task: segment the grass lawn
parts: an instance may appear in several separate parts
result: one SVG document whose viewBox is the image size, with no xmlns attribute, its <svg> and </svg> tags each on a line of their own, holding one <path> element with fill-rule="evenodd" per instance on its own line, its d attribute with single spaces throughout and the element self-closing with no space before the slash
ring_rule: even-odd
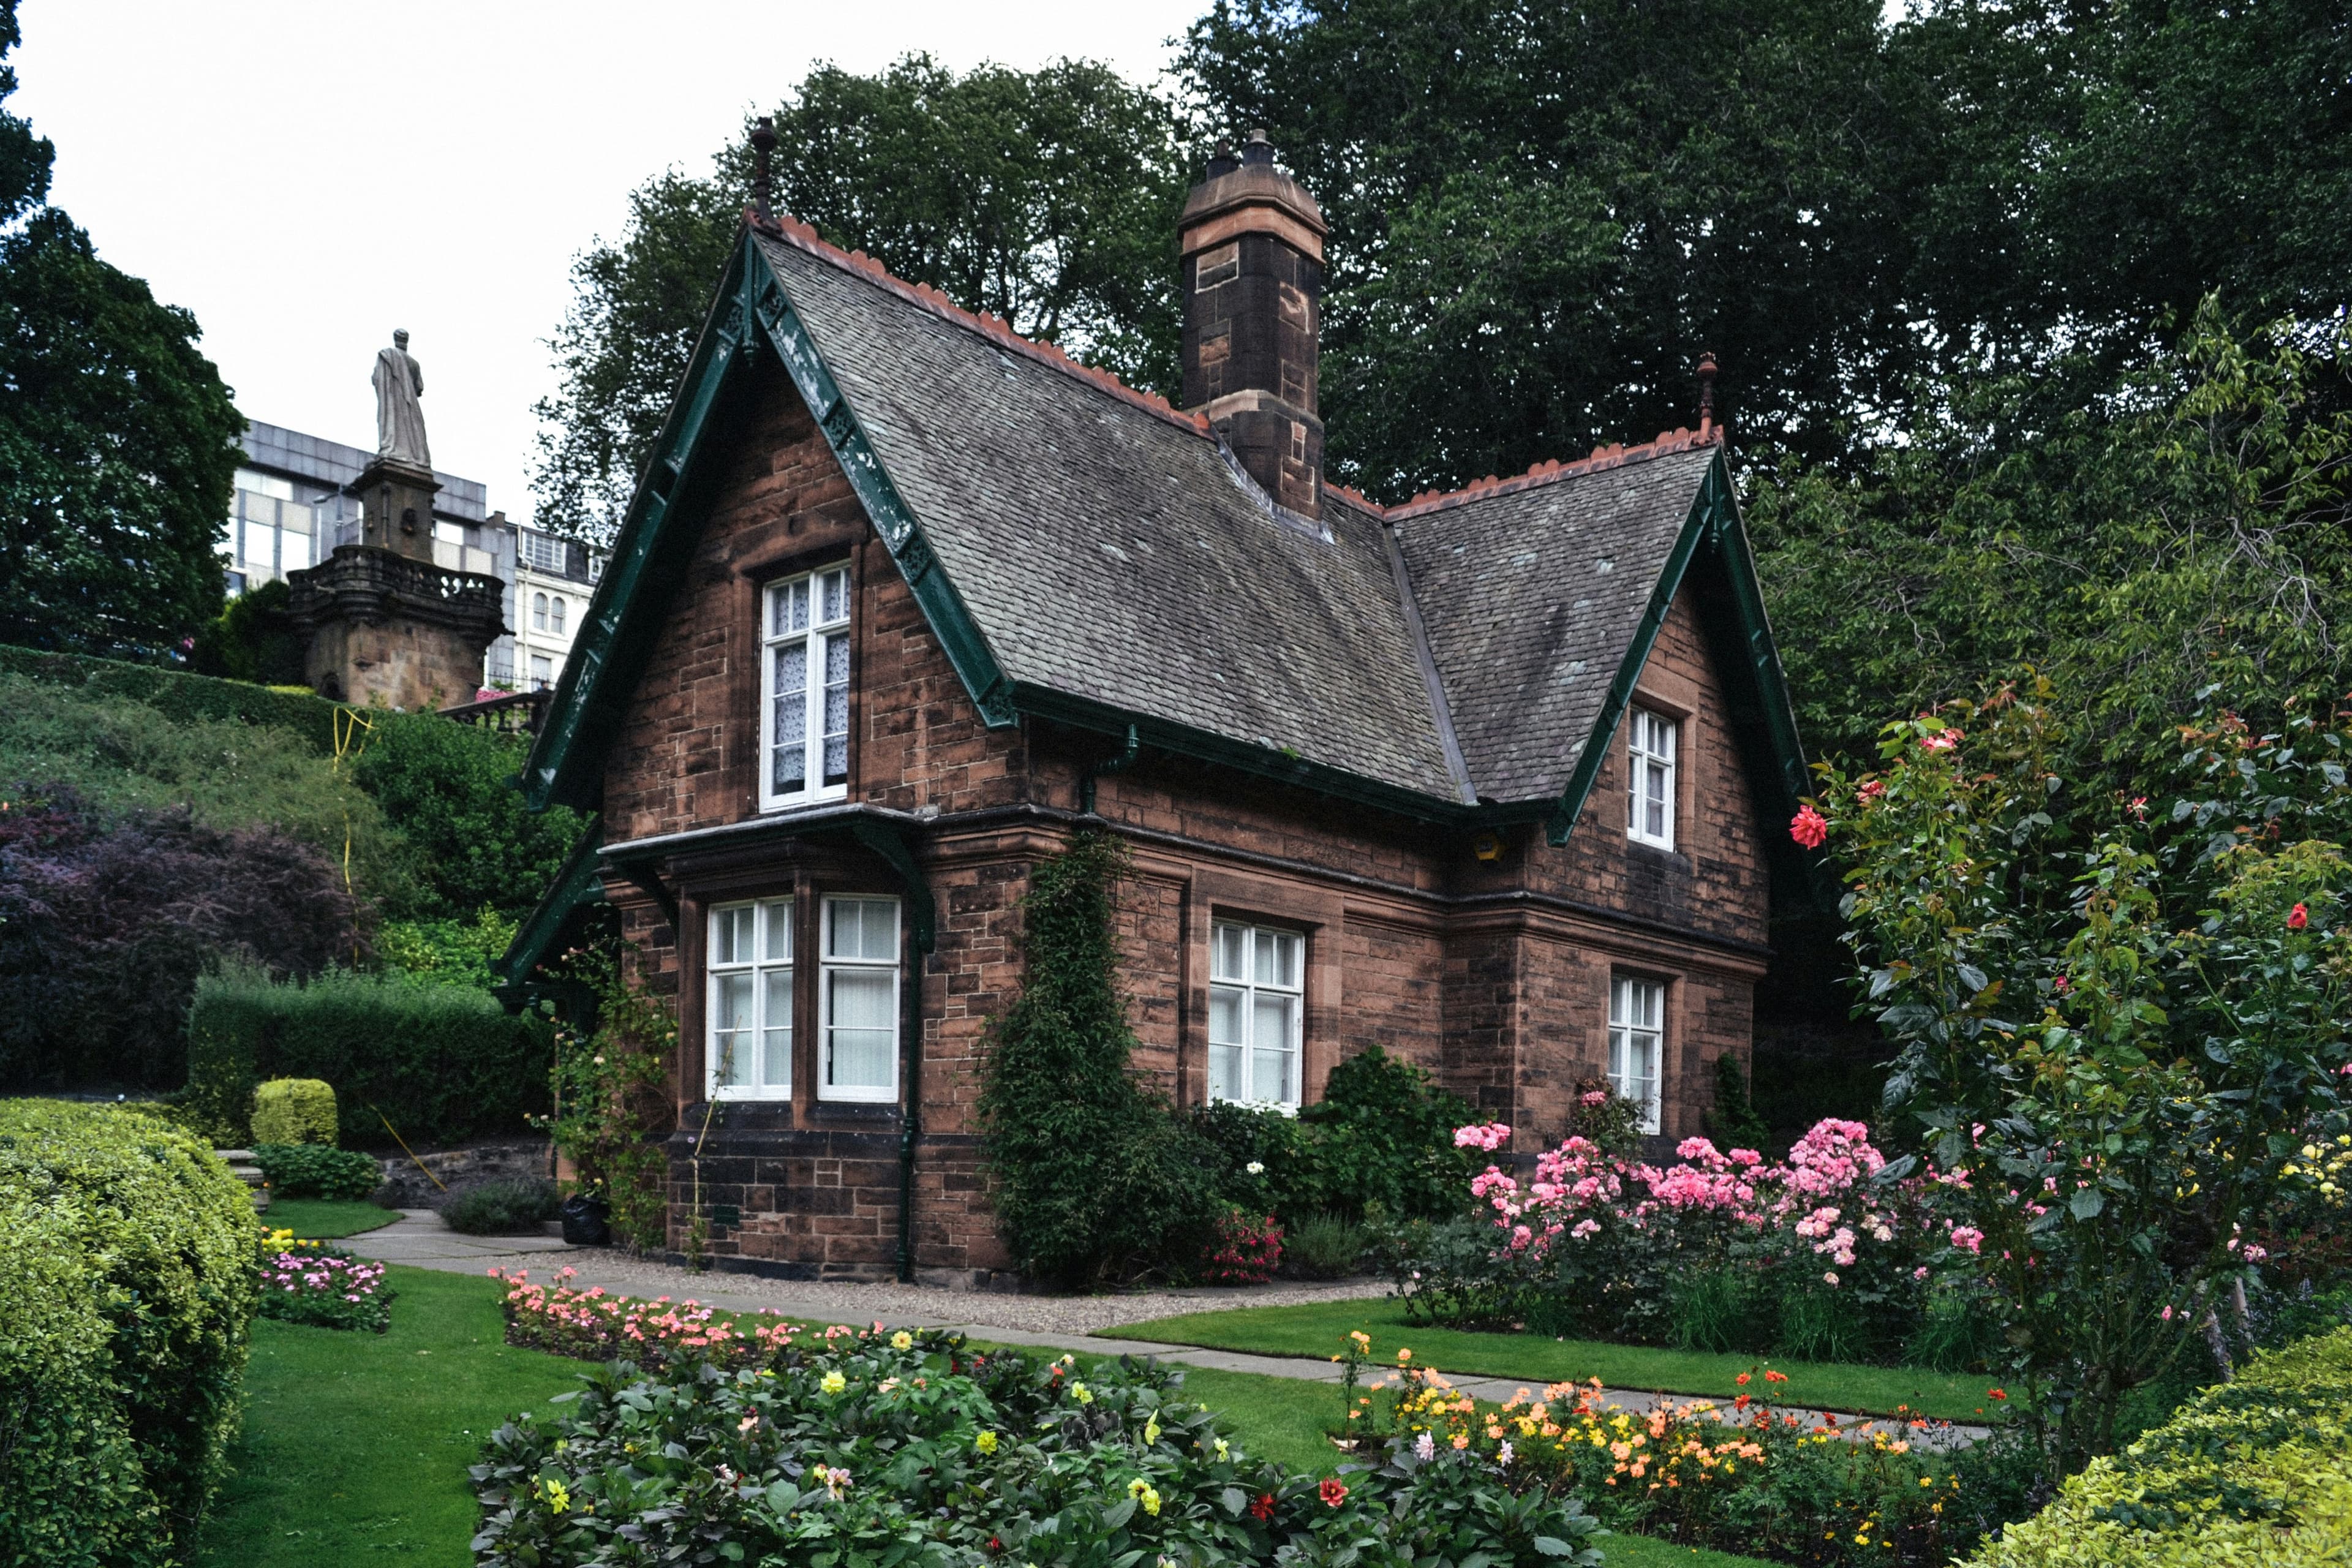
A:
<svg viewBox="0 0 2352 1568">
<path fill-rule="evenodd" d="M 397 1293 L 388 1335 L 356 1334 L 259 1320 L 254 1323 L 244 1430 L 196 1555 L 197 1568 L 344 1568 L 349 1563 L 466 1568 L 477 1513 L 467 1472 L 489 1430 L 572 1386 L 585 1363 L 504 1345 L 499 1284 L 485 1278 L 393 1266 L 386 1278 Z M 1333 1385 L 1186 1367 L 1184 1391 L 1219 1411 L 1244 1448 L 1297 1470 L 1328 1472 L 1346 1458 L 1322 1436 L 1339 1397 Z M 1758 1568 L 1753 1560 L 1681 1548 L 1632 1535 L 1603 1541 L 1608 1568 Z M 303 1204 L 303 1209 L 364 1210 L 368 1205 Z M 320 1227 L 280 1216 L 277 1222 L 314 1236 Z M 353 1213 L 352 1233 L 377 1222 Z"/>
<path fill-rule="evenodd" d="M 1790 1376 L 1774 1393 L 1783 1402 L 1849 1411 L 1885 1413 L 1904 1405 L 1930 1416 L 1969 1421 L 1982 1415 L 1987 1384 L 1981 1376 L 1861 1365 L 1780 1361 L 1582 1341 L 1557 1341 L 1536 1335 L 1476 1332 L 1407 1325 L 1399 1302 L 1375 1298 L 1276 1308 L 1248 1308 L 1169 1317 L 1104 1330 L 1104 1335 L 1268 1354 L 1330 1357 L 1351 1330 L 1370 1335 L 1374 1361 L 1391 1365 L 1399 1347 L 1411 1348 L 1415 1361 L 1443 1373 L 1523 1379 L 1531 1386 L 1600 1377 L 1606 1385 L 1728 1398 L 1739 1392 L 1735 1377 L 1766 1363 Z"/>
<path fill-rule="evenodd" d="M 291 1228 L 300 1239 L 335 1239 L 374 1230 L 401 1218 L 400 1213 L 363 1201 L 277 1198 L 259 1218 L 272 1228 Z"/>
<path fill-rule="evenodd" d="M 378 1336 L 257 1320 L 254 1324 L 243 1434 L 231 1457 L 236 1473 L 222 1489 L 195 1558 L 201 1568 L 339 1568 L 348 1563 L 467 1568 L 477 1515 L 467 1471 L 486 1435 L 508 1418 L 572 1387 L 584 1363 L 504 1345 L 499 1286 L 483 1278 L 393 1266 L 386 1278 L 396 1292 L 389 1333 Z"/>
</svg>

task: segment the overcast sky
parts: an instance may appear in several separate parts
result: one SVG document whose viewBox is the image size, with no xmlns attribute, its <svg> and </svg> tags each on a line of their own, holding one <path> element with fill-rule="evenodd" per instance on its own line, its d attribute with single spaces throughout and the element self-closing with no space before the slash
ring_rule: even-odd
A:
<svg viewBox="0 0 2352 1568">
<path fill-rule="evenodd" d="M 753 109 L 772 109 L 818 59 L 868 72 L 915 48 L 963 69 L 988 58 L 1027 68 L 1064 55 L 1103 59 L 1139 81 L 1155 77 L 1202 0 L 1035 0 L 1013 5 L 930 0 L 751 4 L 399 0 L 398 4 L 21 0 L 20 91 L 6 105 L 58 146 L 53 199 L 90 233 L 100 255 L 197 315 L 204 351 L 219 367 L 247 416 L 366 447 L 374 444 L 370 367 L 395 325 L 407 327 L 425 377 L 425 408 L 436 467 L 488 484 L 491 506 L 527 517 L 533 402 L 551 386 L 544 343 L 570 301 L 569 261 L 595 236 L 618 233 L 627 190 L 667 165 L 707 174 L 710 155 Z"/>
</svg>

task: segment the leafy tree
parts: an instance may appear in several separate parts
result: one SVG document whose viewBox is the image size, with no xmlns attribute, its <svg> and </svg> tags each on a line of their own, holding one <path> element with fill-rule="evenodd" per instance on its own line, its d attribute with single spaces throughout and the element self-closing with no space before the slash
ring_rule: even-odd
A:
<svg viewBox="0 0 2352 1568">
<path fill-rule="evenodd" d="M 2314 353 L 2292 321 L 2237 333 L 2209 301 L 2179 348 L 2155 355 L 2089 405 L 2053 409 L 2044 384 L 2028 374 L 1992 374 L 1950 384 L 1945 401 L 1852 476 L 1790 461 L 1752 485 L 1748 513 L 1804 732 L 1818 752 L 1867 760 L 1879 718 L 1975 690 L 1988 675 L 2030 662 L 2083 705 L 2069 739 L 2137 793 L 2151 793 L 2177 753 L 2168 731 L 2215 681 L 2270 716 L 2298 690 L 2343 689 L 2347 654 L 2339 632 L 2352 606 L 2352 417 L 2344 413 L 2343 335 Z"/>
<path fill-rule="evenodd" d="M 188 652 L 188 667 L 196 673 L 262 684 L 305 687 L 306 643 L 290 616 L 290 588 L 284 579 L 272 578 L 228 600 L 221 614 L 199 629 Z"/>
<path fill-rule="evenodd" d="M 244 426 L 215 368 L 196 351 L 197 325 L 186 310 L 156 303 L 146 285 L 100 260 L 88 236 L 59 210 L 44 205 L 52 150 L 23 120 L 0 111 L 0 641 L 160 657 L 218 612 L 224 591 L 217 546 Z M 15 0 L 0 0 L 0 58 L 18 42 Z M 0 100 L 15 89 L 14 70 L 0 66 Z"/>
<path fill-rule="evenodd" d="M 2167 1373 L 2198 1338 L 2221 1350 L 2246 1326 L 2243 1290 L 2263 1254 L 2256 1234 L 2282 1203 L 2324 1180 L 2317 1152 L 2352 1120 L 2352 1053 L 2341 1022 L 2352 994 L 2352 884 L 2344 847 L 2352 819 L 2347 717 L 2298 714 L 2269 734 L 2231 717 L 2184 730 L 2188 751 L 2172 801 L 2123 800 L 2065 772 L 2063 726 L 2046 682 L 1886 726 L 1877 768 L 1861 775 L 1825 770 L 1819 823 L 1851 862 L 1845 907 L 1867 1004 L 1900 1051 L 1885 1098 L 1921 1135 L 1940 1175 L 1927 1189 L 1951 1227 L 1946 1261 L 1979 1278 L 2002 1330 L 2000 1352 L 2054 1476 L 2113 1448 L 2127 1395 Z"/>
<path fill-rule="evenodd" d="M 960 76 L 917 53 L 873 77 L 820 66 L 787 98 L 777 117 L 776 204 L 844 247 L 868 251 L 903 278 L 936 287 L 966 309 L 1003 315 L 1022 331 L 1150 387 L 1172 388 L 1176 378 L 1175 217 L 1186 186 L 1173 107 L 1097 63 L 1063 60 L 1028 73 L 989 64 Z M 636 190 L 621 239 L 595 244 L 575 262 L 576 303 L 552 342 L 562 388 L 537 408 L 543 426 L 534 486 L 545 521 L 593 539 L 610 538 L 687 363 L 751 188 L 748 142 L 722 148 L 709 181 L 665 172 Z"/>
</svg>

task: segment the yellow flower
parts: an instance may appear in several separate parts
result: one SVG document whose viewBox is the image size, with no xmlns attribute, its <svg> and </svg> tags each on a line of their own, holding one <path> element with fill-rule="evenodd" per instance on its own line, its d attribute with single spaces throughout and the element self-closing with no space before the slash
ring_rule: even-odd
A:
<svg viewBox="0 0 2352 1568">
<path fill-rule="evenodd" d="M 1093 1396 L 1083 1382 L 1073 1381 L 1070 1389 L 1071 1395 L 1075 1402 L 1082 1405 L 1090 1405 L 1093 1401 Z"/>
<path fill-rule="evenodd" d="M 910 1332 L 902 1330 L 893 1334 L 888 1342 L 895 1351 L 904 1352 L 910 1350 L 913 1344 L 913 1338 Z"/>
<path fill-rule="evenodd" d="M 1214 1447 L 1215 1458 L 1221 1461 L 1225 1460 L 1229 1456 L 1229 1446 L 1227 1440 L 1219 1437 L 1215 1442 Z"/>
<path fill-rule="evenodd" d="M 548 1479 L 543 1482 L 545 1496 L 553 1512 L 560 1514 L 567 1510 L 570 1505 L 570 1497 L 564 1482 L 560 1479 Z"/>
<path fill-rule="evenodd" d="M 993 1455 L 998 1449 L 998 1439 L 995 1432 L 984 1430 L 979 1433 L 974 1439 L 975 1449 L 982 1455 Z"/>
<path fill-rule="evenodd" d="M 1138 1500 L 1148 1515 L 1156 1517 L 1160 1511 L 1162 1500 L 1160 1495 L 1143 1478 L 1136 1478 L 1129 1482 L 1128 1490 L 1130 1498 Z"/>
<path fill-rule="evenodd" d="M 1155 1415 L 1148 1419 L 1144 1434 L 1144 1439 L 1147 1446 L 1155 1444 L 1159 1441 L 1161 1431 Z"/>
<path fill-rule="evenodd" d="M 838 1370 L 828 1372 L 821 1381 L 821 1391 L 827 1395 L 837 1395 L 844 1392 L 846 1386 L 845 1378 Z"/>
</svg>

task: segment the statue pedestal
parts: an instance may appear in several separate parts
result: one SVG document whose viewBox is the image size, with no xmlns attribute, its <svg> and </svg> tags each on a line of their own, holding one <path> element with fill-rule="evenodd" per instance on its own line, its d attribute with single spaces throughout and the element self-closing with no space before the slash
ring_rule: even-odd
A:
<svg viewBox="0 0 2352 1568">
<path fill-rule="evenodd" d="M 502 584 L 495 577 L 445 569 L 431 563 L 430 510 L 423 510 L 417 530 L 424 558 L 372 543 L 339 547 L 325 564 L 289 574 L 290 618 L 307 640 L 305 679 L 323 697 L 363 706 L 376 702 L 407 710 L 429 710 L 472 700 L 479 688 L 486 648 L 507 630 L 501 615 Z M 375 528 L 377 489 L 367 490 L 367 528 Z M 378 479 L 386 466 L 379 462 L 369 469 L 362 482 Z M 383 481 L 396 498 L 401 481 Z M 396 510 L 389 513 L 395 533 L 401 527 Z"/>
<path fill-rule="evenodd" d="M 433 498 L 439 487 L 431 470 L 400 459 L 380 458 L 362 471 L 353 487 L 362 499 L 362 543 L 429 563 L 434 560 Z"/>
</svg>

